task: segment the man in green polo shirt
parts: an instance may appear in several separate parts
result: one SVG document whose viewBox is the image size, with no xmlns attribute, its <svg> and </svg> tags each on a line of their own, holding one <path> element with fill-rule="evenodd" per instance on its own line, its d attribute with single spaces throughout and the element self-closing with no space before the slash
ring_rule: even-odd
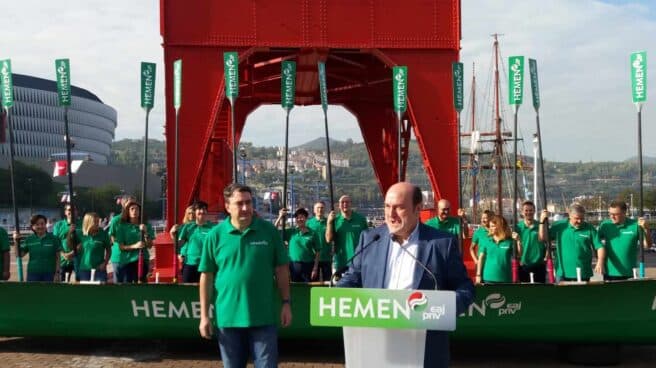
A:
<svg viewBox="0 0 656 368">
<path fill-rule="evenodd" d="M 4 228 L 0 226 L 0 280 L 8 280 L 10 277 L 10 256 L 9 239 L 8 234 Z"/>
<path fill-rule="evenodd" d="M 76 253 L 74 250 L 73 257 L 65 257 L 64 254 L 73 250 L 74 249 L 69 249 L 67 239 L 69 233 L 75 235 L 75 229 L 82 229 L 82 224 L 81 220 L 78 216 L 78 211 L 76 207 L 67 202 L 64 205 L 64 219 L 61 220 L 55 223 L 53 229 L 53 235 L 59 239 L 62 247 L 62 251 L 60 255 L 60 273 L 61 281 L 67 281 L 66 278 L 67 274 L 72 280 L 72 273 L 76 271 L 76 279 L 77 277 L 77 268 L 79 260 L 75 257 Z"/>
<path fill-rule="evenodd" d="M 327 243 L 334 242 L 335 246 L 334 263 L 335 269 L 339 270 L 349 266 L 348 261 L 352 258 L 362 232 L 368 229 L 368 225 L 365 217 L 354 211 L 351 206 L 352 201 L 349 195 L 342 195 L 339 200 L 340 215 L 336 215 L 335 211 L 330 212 L 327 219 L 326 232 L 326 239 Z"/>
<path fill-rule="evenodd" d="M 606 272 L 604 275 L 604 280 L 625 280 L 633 277 L 633 269 L 637 267 L 637 255 L 639 240 L 639 231 L 643 231 L 643 247 L 649 248 L 649 241 L 648 230 L 644 218 L 632 219 L 626 217 L 627 207 L 626 203 L 622 201 L 614 201 L 610 204 L 609 213 L 610 219 L 605 220 L 599 225 L 598 232 L 599 238 L 603 243 L 607 255 L 606 262 Z"/>
<path fill-rule="evenodd" d="M 535 213 L 535 206 L 533 202 L 528 200 L 522 203 L 522 212 L 523 220 L 518 223 L 514 231 L 520 235 L 521 255 L 519 273 L 519 278 L 521 282 L 531 282 L 531 272 L 533 275 L 533 281 L 539 283 L 546 283 L 546 268 L 545 261 L 546 249 L 544 242 L 540 241 L 538 231 L 539 227 L 534 219 Z"/>
<path fill-rule="evenodd" d="M 325 204 L 323 201 L 319 201 L 314 204 L 313 212 L 315 216 L 307 221 L 307 227 L 318 235 L 317 237 L 319 244 L 320 251 L 319 252 L 319 280 L 328 280 L 332 273 L 331 269 L 332 257 L 332 253 L 331 244 L 327 242 L 325 237 L 327 220 L 325 216 Z"/>
<path fill-rule="evenodd" d="M 451 206 L 449 201 L 445 199 L 439 199 L 437 206 L 437 216 L 434 217 L 426 222 L 425 224 L 434 228 L 448 232 L 456 236 L 461 245 L 460 247 L 461 255 L 464 250 L 462 247 L 463 241 L 467 233 L 467 221 L 464 209 L 460 208 L 457 211 L 457 217 L 449 216 Z"/>
<path fill-rule="evenodd" d="M 594 272 L 603 274 L 603 270 L 605 263 L 606 253 L 598 237 L 596 229 L 590 224 L 584 221 L 585 208 L 577 203 L 570 206 L 569 211 L 569 218 L 555 222 L 547 229 L 545 222 L 550 214 L 546 210 L 541 213 L 539 232 L 541 241 L 545 241 L 547 230 L 550 239 L 556 242 L 555 260 L 557 260 L 556 275 L 561 281 L 578 281 L 579 272 L 581 281 L 589 281 L 593 274 L 592 265 L 592 253 L 594 248 L 597 255 L 597 261 Z"/>
<path fill-rule="evenodd" d="M 201 316 L 199 330 L 202 338 L 211 339 L 215 326 L 224 367 L 245 367 L 250 351 L 256 367 L 277 367 L 277 305 L 274 293 L 274 276 L 281 299 L 280 324 L 284 327 L 291 325 L 291 319 L 288 256 L 278 231 L 272 224 L 254 216 L 252 192 L 249 187 L 234 182 L 224 190 L 225 208 L 230 217 L 212 229 L 205 240 L 198 270 L 201 274 L 200 289 Z M 214 300 L 214 326 L 212 325 L 209 305 Z"/>
</svg>

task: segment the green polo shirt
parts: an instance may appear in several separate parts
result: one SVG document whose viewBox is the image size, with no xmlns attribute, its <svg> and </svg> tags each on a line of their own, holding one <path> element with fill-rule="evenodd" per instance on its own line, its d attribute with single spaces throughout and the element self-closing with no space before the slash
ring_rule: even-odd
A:
<svg viewBox="0 0 656 368">
<path fill-rule="evenodd" d="M 637 255 L 639 239 L 639 235 L 638 231 L 642 231 L 635 219 L 626 218 L 623 224 L 615 224 L 610 220 L 605 220 L 599 225 L 598 234 L 600 240 L 605 240 L 604 247 L 606 251 L 606 271 L 609 276 L 616 276 L 633 277 L 633 268 L 637 267 Z"/>
<path fill-rule="evenodd" d="M 83 235 L 82 231 L 76 230 L 77 235 L 81 245 L 81 250 L 77 253 L 80 260 L 79 269 L 83 271 L 89 271 L 92 269 L 97 269 L 99 265 L 105 261 L 105 256 L 106 250 L 111 250 L 112 245 L 108 233 L 102 229 L 100 229 L 93 235 Z"/>
<path fill-rule="evenodd" d="M 360 235 L 363 231 L 367 230 L 368 226 L 366 218 L 352 210 L 351 219 L 346 219 L 341 213 L 337 215 L 334 221 L 334 235 L 335 253 L 334 262 L 337 269 L 347 266 L 347 261 L 352 258 L 359 241 Z"/>
<path fill-rule="evenodd" d="M 59 239 L 62 246 L 62 252 L 70 252 L 71 250 L 68 246 L 67 237 L 69 229 L 69 224 L 66 219 L 64 219 L 59 221 L 54 224 L 52 234 Z M 60 266 L 64 267 L 73 264 L 73 260 L 66 259 L 62 254 L 60 257 Z M 82 221 L 78 218 L 75 223 L 77 229 L 82 229 Z"/>
<path fill-rule="evenodd" d="M 273 307 L 275 299 L 274 275 L 276 266 L 287 265 L 289 260 L 279 232 L 272 224 L 254 216 L 251 225 L 242 232 L 238 231 L 227 219 L 214 227 L 206 237 L 198 270 L 204 272 L 215 274 L 215 323 L 217 327 L 251 327 L 277 324 L 277 313 Z"/>
<path fill-rule="evenodd" d="M 480 243 L 489 237 L 489 229 L 485 228 L 484 226 L 480 226 L 473 233 L 471 242 L 472 246 L 474 245 L 478 246 L 478 250 L 477 254 L 481 255 L 481 250 Z"/>
<path fill-rule="evenodd" d="M 460 232 L 460 221 L 458 217 L 447 217 L 443 222 L 437 216 L 428 220 L 425 224 L 434 228 L 451 233 L 452 234 L 459 238 Z"/>
<path fill-rule="evenodd" d="M 326 230 L 327 218 L 317 219 L 315 216 L 307 221 L 306 226 L 316 233 L 317 237 L 317 241 L 319 242 L 320 251 L 319 262 L 332 262 L 331 248 L 330 244 L 325 240 L 325 234 Z"/>
<path fill-rule="evenodd" d="M 482 273 L 482 278 L 484 282 L 512 282 L 512 273 L 511 264 L 513 243 L 512 239 L 504 239 L 497 243 L 492 236 L 485 238 L 483 238 L 479 244 L 479 254 L 484 254 L 485 256 Z"/>
<path fill-rule="evenodd" d="M 520 263 L 523 265 L 531 266 L 544 264 L 544 260 L 546 253 L 546 248 L 544 242 L 539 241 L 538 233 L 539 225 L 535 220 L 529 227 L 524 221 L 520 221 L 517 225 L 515 230 L 520 236 L 522 248 L 522 253 Z"/>
<path fill-rule="evenodd" d="M 139 224 L 128 223 L 119 221 L 116 226 L 115 235 L 115 239 L 118 244 L 131 245 L 141 240 L 141 232 L 139 228 Z M 139 250 L 120 250 L 120 256 L 119 264 L 123 265 L 138 261 L 139 255 Z M 154 239 L 154 230 L 150 224 L 146 224 L 148 237 L 152 240 Z M 149 252 L 147 248 L 144 248 L 144 259 L 149 261 Z"/>
<path fill-rule="evenodd" d="M 597 232 L 593 226 L 586 222 L 582 223 L 579 228 L 575 228 L 570 224 L 568 219 L 564 219 L 553 223 L 549 230 L 549 237 L 557 243 L 555 258 L 558 259 L 556 272 L 558 276 L 576 279 L 576 270 L 578 266 L 581 270 L 581 278 L 591 278 L 593 274 L 591 265 L 592 259 L 592 251 L 603 247 L 598 238 Z"/>
<path fill-rule="evenodd" d="M 289 257 L 290 261 L 295 262 L 314 262 L 315 256 L 319 248 L 317 234 L 311 230 L 301 233 L 299 228 L 295 228 L 285 232 L 285 239 L 288 243 Z"/>
<path fill-rule="evenodd" d="M 33 273 L 53 273 L 56 271 L 57 253 L 61 251 L 62 248 L 60 240 L 51 233 L 46 233 L 43 237 L 39 238 L 35 233 L 29 236 L 22 241 L 20 247 L 23 252 L 29 253 L 29 261 L 27 267 L 28 272 Z"/>
<path fill-rule="evenodd" d="M 0 226 L 0 278 L 4 271 L 3 266 L 4 268 L 4 260 L 5 252 L 7 252 L 5 256 L 9 257 L 9 238 L 8 234 L 4 228 Z"/>
<path fill-rule="evenodd" d="M 115 263 L 120 263 L 120 254 L 121 254 L 119 246 L 116 240 L 116 232 L 121 216 L 120 214 L 113 216 L 110 221 L 108 229 L 108 233 L 110 237 L 114 237 L 114 241 L 112 244 L 110 262 Z"/>
<path fill-rule="evenodd" d="M 198 225 L 195 221 L 185 224 L 180 231 L 179 240 L 184 241 L 184 245 L 180 248 L 180 253 L 185 259 L 184 264 L 189 265 L 197 265 L 199 264 L 202 253 L 203 244 L 207 236 L 211 230 L 216 224 L 208 221 L 201 225 Z"/>
</svg>

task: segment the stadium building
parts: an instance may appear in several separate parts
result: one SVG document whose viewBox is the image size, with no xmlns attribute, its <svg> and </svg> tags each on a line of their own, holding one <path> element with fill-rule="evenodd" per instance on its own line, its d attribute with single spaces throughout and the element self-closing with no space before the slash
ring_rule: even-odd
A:
<svg viewBox="0 0 656 368">
<path fill-rule="evenodd" d="M 58 105 L 57 85 L 55 81 L 18 74 L 13 74 L 14 96 L 15 103 L 10 112 L 15 141 L 15 158 L 23 160 L 34 161 L 50 158 L 53 154 L 58 156 L 66 151 L 64 136 L 64 108 Z M 82 156 L 90 159 L 97 164 L 106 165 L 110 158 L 110 149 L 117 124 L 117 113 L 115 109 L 105 104 L 95 95 L 88 90 L 72 86 L 72 101 L 68 111 L 69 131 L 74 145 L 73 152 L 76 157 Z M 9 142 L 6 138 L 0 146 L 0 156 L 9 157 Z"/>
</svg>

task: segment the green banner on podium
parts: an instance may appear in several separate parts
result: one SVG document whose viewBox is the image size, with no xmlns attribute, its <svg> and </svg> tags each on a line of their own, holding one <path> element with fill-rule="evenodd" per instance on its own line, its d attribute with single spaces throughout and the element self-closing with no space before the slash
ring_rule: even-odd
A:
<svg viewBox="0 0 656 368">
<path fill-rule="evenodd" d="M 456 308 L 455 291 L 403 290 L 346 288 L 316 288 L 311 289 L 310 314 L 310 322 L 312 326 L 370 327 L 404 329 L 420 329 L 454 331 L 456 326 Z"/>
</svg>

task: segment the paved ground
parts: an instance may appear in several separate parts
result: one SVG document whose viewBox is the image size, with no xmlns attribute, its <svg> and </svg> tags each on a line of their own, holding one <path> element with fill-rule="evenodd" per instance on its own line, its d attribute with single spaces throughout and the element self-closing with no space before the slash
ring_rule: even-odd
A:
<svg viewBox="0 0 656 368">
<path fill-rule="evenodd" d="M 218 353 L 214 345 L 200 341 L 168 341 L 156 340 L 134 341 L 26 338 L 0 338 L 0 366 L 6 368 L 37 368 L 44 367 L 109 368 L 138 367 L 161 368 L 178 367 L 191 368 L 222 367 L 219 361 Z M 580 367 L 584 366 L 565 362 L 563 349 L 555 345 L 537 344 L 498 344 L 460 343 L 453 346 L 452 367 Z M 343 367 L 343 354 L 341 346 L 331 343 L 312 341 L 283 342 L 281 346 L 281 367 Z M 626 346 L 620 350 L 621 363 L 617 366 L 626 367 L 654 367 L 656 360 L 656 346 Z"/>
</svg>

